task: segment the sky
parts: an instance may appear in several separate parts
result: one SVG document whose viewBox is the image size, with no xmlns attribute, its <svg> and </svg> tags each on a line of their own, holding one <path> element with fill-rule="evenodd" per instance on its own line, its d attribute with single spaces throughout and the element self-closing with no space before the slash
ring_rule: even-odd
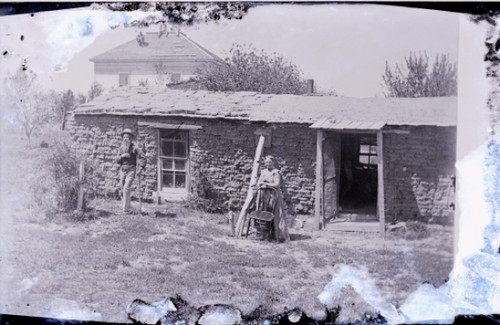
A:
<svg viewBox="0 0 500 325">
<path fill-rule="evenodd" d="M 352 97 L 383 97 L 382 77 L 387 60 L 393 68 L 396 62 L 402 64 L 410 52 L 426 53 L 432 62 L 436 54 L 448 54 L 453 62 L 458 60 L 459 14 L 433 10 L 415 9 L 381 5 L 326 4 L 316 5 L 267 4 L 250 9 L 242 20 L 225 20 L 181 27 L 181 31 L 193 40 L 222 58 L 226 57 L 233 44 L 249 44 L 268 53 L 277 52 L 300 67 L 306 78 L 314 80 L 320 91 L 334 91 L 343 96 Z M 160 13 L 114 12 L 106 10 L 73 9 L 65 11 L 38 13 L 33 17 L 29 15 L 2 16 L 0 22 L 2 53 L 9 52 L 0 62 L 4 63 L 0 69 L 14 69 L 27 56 L 31 68 L 41 76 L 46 87 L 58 90 L 71 89 L 78 92 L 86 92 L 93 80 L 93 64 L 90 58 L 135 38 L 138 32 L 155 31 L 159 29 L 159 25 L 153 25 L 149 28 L 123 27 L 123 23 L 149 16 L 161 17 Z M 20 42 L 20 35 L 25 37 Z"/>
</svg>

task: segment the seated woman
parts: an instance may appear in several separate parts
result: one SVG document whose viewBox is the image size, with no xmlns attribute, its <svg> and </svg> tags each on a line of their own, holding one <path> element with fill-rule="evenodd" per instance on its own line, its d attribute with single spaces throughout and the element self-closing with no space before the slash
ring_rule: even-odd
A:
<svg viewBox="0 0 500 325">
<path fill-rule="evenodd" d="M 262 168 L 260 176 L 257 183 L 259 189 L 258 193 L 259 197 L 258 201 L 259 203 L 257 210 L 273 212 L 274 216 L 274 223 L 275 235 L 277 240 L 289 240 L 289 236 L 285 220 L 282 215 L 283 213 L 283 202 L 280 188 L 281 184 L 281 173 L 275 166 L 275 160 L 273 156 L 267 156 L 264 161 L 264 168 Z"/>
<path fill-rule="evenodd" d="M 260 201 L 260 206 L 256 208 L 261 210 L 273 212 L 276 204 L 276 194 L 281 184 L 281 175 L 279 170 L 275 166 L 275 161 L 273 156 L 266 156 L 264 163 L 264 167 L 261 171 L 261 173 L 257 184 L 259 188 Z"/>
</svg>

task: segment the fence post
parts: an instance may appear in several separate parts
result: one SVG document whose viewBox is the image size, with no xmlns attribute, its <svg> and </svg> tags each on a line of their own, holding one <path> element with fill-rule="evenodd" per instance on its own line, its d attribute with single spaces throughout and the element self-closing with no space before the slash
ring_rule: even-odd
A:
<svg viewBox="0 0 500 325">
<path fill-rule="evenodd" d="M 82 162 L 80 162 L 79 169 L 79 186 L 78 195 L 77 210 L 80 211 L 82 210 L 83 206 L 83 202 L 84 188 L 83 184 L 84 174 L 84 163 Z"/>
</svg>

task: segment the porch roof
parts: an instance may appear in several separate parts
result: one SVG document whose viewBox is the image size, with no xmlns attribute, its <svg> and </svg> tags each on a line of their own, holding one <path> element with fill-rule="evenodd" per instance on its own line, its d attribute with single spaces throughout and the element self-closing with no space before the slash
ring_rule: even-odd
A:
<svg viewBox="0 0 500 325">
<path fill-rule="evenodd" d="M 339 120 L 331 118 L 323 118 L 314 123 L 311 128 L 319 129 L 342 130 L 379 130 L 383 128 L 386 124 L 386 122 L 382 121 L 367 122 L 353 121 Z"/>
<path fill-rule="evenodd" d="M 213 118 L 275 123 L 298 123 L 318 126 L 319 121 L 331 123 L 350 121 L 358 124 L 411 125 L 424 125 L 455 126 L 457 118 L 457 97 L 413 98 L 352 98 L 317 95 L 286 95 L 264 94 L 253 92 L 214 92 L 208 91 L 161 89 L 138 87 L 121 87 L 110 93 L 99 97 L 93 101 L 82 105 L 75 110 L 75 114 L 80 115 L 177 116 L 200 118 Z"/>
</svg>

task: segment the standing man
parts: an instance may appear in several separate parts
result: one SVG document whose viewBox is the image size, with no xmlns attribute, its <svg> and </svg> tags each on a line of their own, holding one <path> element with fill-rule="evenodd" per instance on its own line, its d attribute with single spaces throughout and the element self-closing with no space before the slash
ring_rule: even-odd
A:
<svg viewBox="0 0 500 325">
<path fill-rule="evenodd" d="M 131 185 L 135 178 L 137 172 L 138 177 L 140 177 L 145 167 L 146 162 L 143 154 L 136 144 L 132 141 L 135 137 L 130 129 L 127 128 L 122 131 L 122 141 L 116 161 L 120 165 L 119 178 L 123 212 L 127 213 L 131 212 Z"/>
</svg>

